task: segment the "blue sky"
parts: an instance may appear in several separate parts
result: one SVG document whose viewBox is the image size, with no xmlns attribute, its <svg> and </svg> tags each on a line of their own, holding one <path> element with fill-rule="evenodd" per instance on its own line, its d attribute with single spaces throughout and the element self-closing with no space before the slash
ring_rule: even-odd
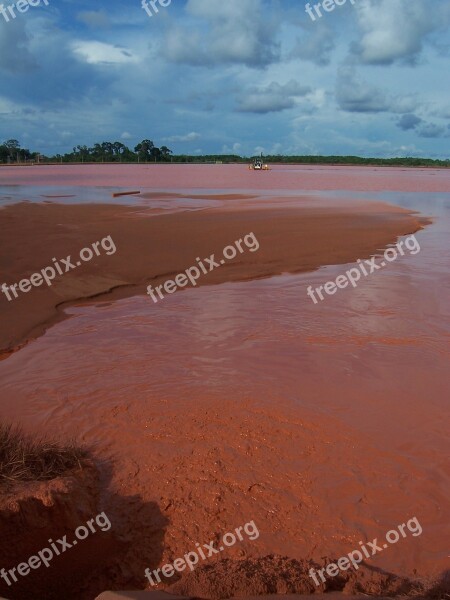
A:
<svg viewBox="0 0 450 600">
<path fill-rule="evenodd" d="M 178 153 L 236 153 L 249 156 L 261 151 L 272 154 L 352 154 L 381 157 L 409 155 L 448 159 L 450 142 L 450 0 L 353 0 L 312 20 L 305 11 L 305 0 L 173 0 L 150 18 L 137 0 L 50 0 L 47 7 L 42 3 L 8 22 L 0 15 L 0 139 L 17 138 L 23 146 L 49 154 L 70 151 L 74 145 L 117 140 L 133 147 L 145 137 Z"/>
</svg>

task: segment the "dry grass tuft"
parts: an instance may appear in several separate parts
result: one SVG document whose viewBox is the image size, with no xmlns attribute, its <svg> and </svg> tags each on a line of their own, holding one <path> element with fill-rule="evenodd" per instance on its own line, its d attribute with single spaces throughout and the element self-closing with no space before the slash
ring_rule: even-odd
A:
<svg viewBox="0 0 450 600">
<path fill-rule="evenodd" d="M 83 459 L 87 457 L 87 451 L 71 443 L 63 445 L 53 441 L 29 437 L 20 428 L 9 425 L 0 424 L 0 485 L 19 482 L 51 480 L 74 468 L 81 468 Z"/>
</svg>

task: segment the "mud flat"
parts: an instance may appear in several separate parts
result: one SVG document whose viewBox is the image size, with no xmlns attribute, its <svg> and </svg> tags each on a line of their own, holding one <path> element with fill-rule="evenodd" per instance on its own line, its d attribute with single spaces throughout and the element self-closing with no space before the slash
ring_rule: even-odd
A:
<svg viewBox="0 0 450 600">
<path fill-rule="evenodd" d="M 261 246 L 257 252 L 246 252 L 236 260 L 198 280 L 198 285 L 209 285 L 228 281 L 247 280 L 316 269 L 325 264 L 348 263 L 359 257 L 366 257 L 394 242 L 399 236 L 418 231 L 429 221 L 408 211 L 376 203 L 351 207 L 317 202 L 317 206 L 303 208 L 245 210 L 244 197 L 236 210 L 215 209 L 164 215 L 142 215 L 142 208 L 106 205 L 67 205 L 24 202 L 7 206 L 0 211 L 2 281 L 10 286 L 53 264 L 52 259 L 65 259 L 69 254 L 75 262 L 81 249 L 110 235 L 118 251 L 110 255 L 102 254 L 66 274 L 58 275 L 49 286 L 44 282 L 38 287 L 28 286 L 28 291 L 0 295 L 0 351 L 6 353 L 46 330 L 48 326 L 65 317 L 64 307 L 74 302 L 95 297 L 113 299 L 145 293 L 147 284 L 155 286 L 197 263 L 195 257 L 209 257 L 212 253 L 221 254 L 223 248 L 253 231 Z M 67 267 L 61 262 L 63 272 Z"/>
<path fill-rule="evenodd" d="M 118 250 L 110 256 L 103 255 L 56 280 L 50 289 L 37 288 L 10 303 L 2 296 L 1 420 L 17 420 L 29 431 L 73 437 L 94 448 L 100 474 L 100 505 L 127 546 L 120 552 L 120 569 L 111 557 L 111 577 L 103 589 L 152 589 L 143 570 L 159 568 L 251 521 L 258 526 L 259 538 L 240 542 L 199 564 L 192 574 L 168 578 L 159 588 L 185 595 L 207 598 L 341 591 L 348 595 L 444 597 L 448 522 L 448 437 L 446 429 L 448 387 L 447 306 L 441 294 L 448 281 L 448 214 L 444 208 L 450 186 L 419 173 L 408 172 L 425 191 L 447 186 L 447 195 L 431 196 L 403 193 L 400 208 L 368 197 L 350 201 L 300 191 L 295 199 L 288 189 L 268 195 L 249 188 L 214 194 L 174 189 L 166 178 L 166 196 L 148 188 L 134 205 L 18 202 L 1 209 L 3 278 L 11 283 L 110 234 Z M 376 255 L 400 236 L 415 232 L 422 249 L 419 254 L 400 258 L 385 269 L 315 306 L 306 295 L 307 286 L 323 284 L 349 269 L 357 259 Z M 161 282 L 253 230 L 261 246 L 198 280 L 199 286 L 178 292 L 155 305 L 145 293 L 146 284 Z M 325 588 L 316 588 L 305 569 L 309 565 L 323 566 L 377 538 L 383 549 L 357 569 L 327 580 Z M 382 547 L 387 532 L 416 517 L 423 531 Z M 404 180 L 383 179 L 376 174 L 379 189 L 400 188 Z M 201 184 L 218 191 L 217 177 Z M 140 183 L 127 181 L 124 186 L 138 189 Z M 338 175 L 352 179 L 353 168 Z"/>
</svg>

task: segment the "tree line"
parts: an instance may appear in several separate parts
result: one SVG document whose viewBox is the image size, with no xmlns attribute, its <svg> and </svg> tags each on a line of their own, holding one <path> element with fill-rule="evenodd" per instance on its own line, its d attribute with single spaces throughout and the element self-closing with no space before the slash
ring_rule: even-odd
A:
<svg viewBox="0 0 450 600">
<path fill-rule="evenodd" d="M 248 163 L 251 159 L 237 155 L 212 154 L 208 155 L 190 155 L 184 154 L 176 155 L 166 146 L 157 147 L 151 140 L 145 139 L 135 146 L 133 151 L 121 142 L 109 142 L 95 143 L 92 147 L 78 145 L 74 147 L 72 152 L 47 156 L 41 153 L 22 148 L 17 140 L 11 138 L 0 145 L 0 164 L 31 163 L 97 163 L 106 162 L 143 163 L 158 162 L 189 163 Z M 304 155 L 293 156 L 275 155 L 264 156 L 264 162 L 269 163 L 296 164 L 359 165 L 398 166 L 423 166 L 450 167 L 450 160 L 440 160 L 427 158 L 411 157 L 381 158 L 368 158 L 356 156 L 326 156 Z"/>
<path fill-rule="evenodd" d="M 0 163 L 26 162 L 37 158 L 38 153 L 32 153 L 27 149 L 21 148 L 19 143 L 16 139 L 11 139 L 6 141 L 0 145 Z"/>
<path fill-rule="evenodd" d="M 399 166 L 435 166 L 450 167 L 450 159 L 443 160 L 415 157 L 374 158 L 369 158 L 349 155 L 349 156 L 334 155 L 328 156 L 303 155 L 299 156 L 284 156 L 277 155 L 273 156 L 264 156 L 264 162 L 269 163 L 302 164 L 355 165 Z"/>
<path fill-rule="evenodd" d="M 157 147 L 151 140 L 145 139 L 134 147 L 134 151 L 121 142 L 108 142 L 96 143 L 91 147 L 84 145 L 76 145 L 71 152 L 49 156 L 36 152 L 32 153 L 27 149 L 22 149 L 17 140 L 11 139 L 0 145 L 0 163 L 49 162 L 61 162 L 65 163 L 76 162 L 170 162 L 172 151 L 166 146 Z"/>
</svg>

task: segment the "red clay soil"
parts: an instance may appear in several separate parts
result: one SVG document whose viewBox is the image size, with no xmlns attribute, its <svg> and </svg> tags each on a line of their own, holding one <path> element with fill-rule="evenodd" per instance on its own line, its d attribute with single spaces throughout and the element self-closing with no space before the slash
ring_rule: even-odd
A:
<svg viewBox="0 0 450 600">
<path fill-rule="evenodd" d="M 178 581 L 168 580 L 165 586 L 179 594 L 211 599 L 272 594 L 326 594 L 335 590 L 356 594 L 444 598 L 446 583 L 415 582 L 371 566 L 329 580 L 325 587 L 315 588 L 306 571 L 312 563 L 318 567 L 336 559 L 341 551 L 355 548 L 363 533 L 375 537 L 400 521 L 415 494 L 426 513 L 440 508 L 440 495 L 429 499 L 423 490 L 422 471 L 388 448 L 380 452 L 365 436 L 325 413 L 310 414 L 304 406 L 292 408 L 283 398 L 283 380 L 276 380 L 270 395 L 251 393 L 230 376 L 225 392 L 213 381 L 197 381 L 188 388 L 193 404 L 177 405 L 176 391 L 185 374 L 172 362 L 164 362 L 164 371 L 174 385 L 170 393 L 154 384 L 151 368 L 158 368 L 158 355 L 148 362 L 143 343 L 139 353 L 121 329 L 117 345 L 103 349 L 99 327 L 87 326 L 82 333 L 67 322 L 59 325 L 73 355 L 71 363 L 52 365 L 52 386 L 47 398 L 32 383 L 39 356 L 27 353 L 31 345 L 4 362 L 9 392 L 2 414 L 20 416 L 29 426 L 82 428 L 84 436 L 117 457 L 113 473 L 102 464 L 100 482 L 95 474 L 36 486 L 0 506 L 0 533 L 7 541 L 0 556 L 3 567 L 15 566 L 46 545 L 48 538 L 59 538 L 104 509 L 113 523 L 114 538 L 93 536 L 60 558 L 51 570 L 38 570 L 36 579 L 23 578 L 24 591 L 12 600 L 90 600 L 104 589 L 144 589 L 144 568 L 155 568 L 184 554 L 207 532 L 226 532 L 252 518 L 261 528 L 260 538 L 228 549 L 227 558 L 206 563 Z M 403 235 L 415 232 L 429 222 L 406 210 L 373 203 L 366 206 L 225 211 L 209 210 L 179 214 L 142 215 L 142 207 L 39 204 L 22 203 L 0 210 L 1 268 L 6 284 L 13 283 L 81 249 L 110 234 L 118 250 L 113 256 L 103 255 L 56 279 L 51 287 L 35 288 L 11 302 L 0 295 L 0 348 L 5 355 L 67 317 L 64 307 L 92 299 L 118 299 L 145 293 L 146 284 L 157 285 L 195 263 L 196 256 L 205 257 L 253 231 L 261 247 L 198 280 L 199 285 L 262 278 L 277 274 L 310 271 L 326 264 L 343 264 L 371 255 Z M 83 336 L 94 336 L 86 354 L 99 359 L 95 366 L 101 372 L 99 354 L 122 357 L 120 377 L 126 377 L 131 364 L 140 366 L 141 380 L 116 398 L 104 367 L 103 376 L 80 369 L 68 382 L 76 387 L 59 405 L 58 387 L 62 370 L 82 364 Z M 414 558 L 416 538 L 409 538 L 396 554 Z M 315 368 L 307 351 L 300 357 L 305 375 Z M 330 377 L 329 394 L 334 393 L 333 367 L 324 363 L 323 377 Z M 157 348 L 159 329 L 149 329 L 144 317 L 136 325 L 154 334 Z M 273 357 L 273 372 L 286 358 L 282 354 Z M 26 384 L 17 386 L 17 369 L 22 369 Z M 43 338 L 35 343 L 38 349 L 52 342 Z M 362 530 L 351 527 L 354 513 Z M 314 397 L 304 384 L 299 393 Z M 11 590 L 0 588 L 7 598 Z M 118 327 L 119 318 L 108 326 Z"/>
<path fill-rule="evenodd" d="M 51 544 L 66 535 L 70 544 L 75 537 L 74 531 L 101 512 L 99 508 L 99 477 L 96 469 L 92 465 L 80 470 L 48 482 L 43 482 L 16 484 L 8 490 L 2 489 L 0 505 L 0 566 L 8 571 L 16 568 L 8 577 L 11 586 L 4 579 L 0 579 L 0 593 L 10 600 L 51 600 L 92 598 L 101 590 L 109 586 L 114 577 L 113 565 L 126 546 L 124 541 L 118 539 L 113 531 L 97 531 L 57 556 L 55 551 L 48 568 L 42 563 L 36 570 L 31 569 L 27 575 L 21 576 L 17 571 L 17 567 L 46 548 L 51 550 Z M 63 546 L 57 543 L 55 547 L 62 550 Z M 14 583 L 13 575 L 18 580 Z"/>
</svg>

